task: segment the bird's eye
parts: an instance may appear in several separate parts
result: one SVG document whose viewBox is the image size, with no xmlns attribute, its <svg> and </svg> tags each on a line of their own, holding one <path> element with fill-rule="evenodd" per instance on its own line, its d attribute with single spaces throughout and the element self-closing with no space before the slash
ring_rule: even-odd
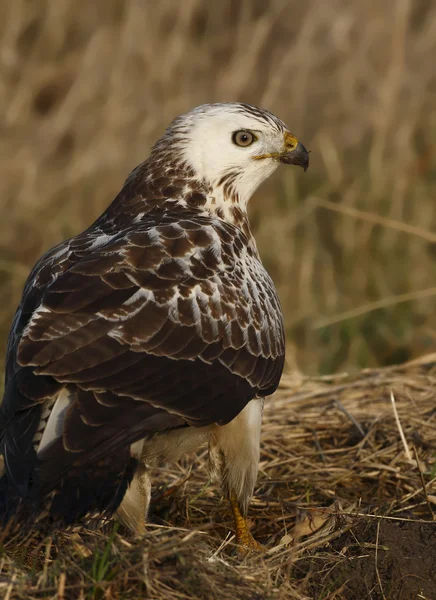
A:
<svg viewBox="0 0 436 600">
<path fill-rule="evenodd" d="M 257 139 L 254 134 L 249 131 L 238 131 L 233 134 L 232 139 L 233 143 L 237 145 L 242 147 L 246 147 L 252 144 Z"/>
</svg>

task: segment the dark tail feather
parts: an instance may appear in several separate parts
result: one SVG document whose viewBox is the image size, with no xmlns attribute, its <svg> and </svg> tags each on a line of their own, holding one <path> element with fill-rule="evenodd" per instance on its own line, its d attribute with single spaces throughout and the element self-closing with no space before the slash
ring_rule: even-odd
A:
<svg viewBox="0 0 436 600">
<path fill-rule="evenodd" d="M 116 456 L 111 455 L 91 465 L 73 465 L 53 487 L 46 479 L 50 472 L 50 465 L 44 463 L 42 472 L 38 474 L 38 467 L 35 473 L 35 480 L 26 497 L 21 497 L 5 475 L 0 479 L 0 528 L 12 522 L 22 528 L 27 523 L 34 529 L 62 528 L 75 523 L 86 522 L 97 516 L 106 517 L 114 513 L 120 504 L 136 470 L 137 460 L 131 457 L 128 449 L 124 451 L 120 449 Z"/>
<path fill-rule="evenodd" d="M 50 494 L 50 503 L 49 512 L 52 519 L 59 520 L 67 524 L 71 524 L 86 518 L 88 514 L 107 516 L 113 514 L 120 504 L 134 475 L 137 465 L 137 460 L 130 456 L 130 447 L 104 457 L 91 464 L 81 465 L 79 458 L 65 474 L 56 480 L 56 485 Z M 44 461 L 44 471 L 39 478 L 43 488 L 48 487 L 44 475 L 50 474 L 49 465 Z M 38 498 L 45 495 L 40 493 L 36 487 L 34 497 Z M 59 469 L 59 461 L 55 465 Z"/>
</svg>

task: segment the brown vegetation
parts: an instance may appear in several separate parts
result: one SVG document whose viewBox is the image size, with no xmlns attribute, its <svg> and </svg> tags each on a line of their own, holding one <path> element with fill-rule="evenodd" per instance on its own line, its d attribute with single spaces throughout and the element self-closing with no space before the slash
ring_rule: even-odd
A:
<svg viewBox="0 0 436 600">
<path fill-rule="evenodd" d="M 3 351 L 11 318 L 30 268 L 45 249 L 85 228 L 107 206 L 132 168 L 146 157 L 151 144 L 174 116 L 204 102 L 242 100 L 268 108 L 284 119 L 312 152 L 309 172 L 283 168 L 251 201 L 251 217 L 262 256 L 279 289 L 286 316 L 289 364 L 314 374 L 400 362 L 434 348 L 435 335 L 436 161 L 436 5 L 430 0 L 305 0 L 224 0 L 220 2 L 160 0 L 15 0 L 3 3 L 0 27 L 0 211 L 0 344 Z M 4 534 L 0 559 L 0 596 L 8 600 L 34 598 L 264 599 L 277 598 L 329 600 L 435 598 L 435 461 L 434 358 L 417 365 L 326 379 L 285 378 L 280 392 L 267 403 L 259 484 L 251 509 L 254 533 L 268 550 L 259 558 L 234 556 L 230 516 L 226 517 L 217 491 L 207 484 L 205 456 L 160 469 L 151 527 L 144 540 L 136 540 L 110 523 L 104 529 L 41 539 L 29 534 L 23 542 Z"/>
<path fill-rule="evenodd" d="M 401 600 L 432 599 L 436 597 L 436 508 L 435 483 L 436 415 L 434 399 L 436 356 L 431 355 L 413 364 L 382 370 L 367 371 L 356 377 L 341 375 L 321 378 L 285 377 L 280 390 L 266 405 L 259 482 L 250 510 L 253 534 L 266 548 L 264 555 L 243 557 L 235 553 L 232 520 L 224 502 L 219 501 L 219 492 L 207 480 L 206 451 L 170 467 L 163 465 L 156 473 L 151 524 L 144 539 L 136 540 L 111 523 L 96 531 L 86 530 L 39 539 L 25 532 L 24 540 L 3 535 L 3 552 L 0 561 L 0 592 L 9 600 L 41 598 L 72 599 L 127 599 L 180 600 L 184 599 L 221 600 L 287 599 L 304 600 Z"/>
</svg>

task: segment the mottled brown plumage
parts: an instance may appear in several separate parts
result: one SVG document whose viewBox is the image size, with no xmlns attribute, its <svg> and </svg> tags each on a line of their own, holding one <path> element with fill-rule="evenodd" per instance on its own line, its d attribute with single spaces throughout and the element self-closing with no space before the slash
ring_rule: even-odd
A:
<svg viewBox="0 0 436 600">
<path fill-rule="evenodd" d="M 2 444 L 6 472 L 2 481 L 3 511 L 7 516 L 21 503 L 27 512 L 49 510 L 54 518 L 72 522 L 92 511 L 111 512 L 118 507 L 136 470 L 138 460 L 147 462 L 133 446 L 172 431 L 223 426 L 233 421 L 252 399 L 265 397 L 275 391 L 282 372 L 285 350 L 282 313 L 274 286 L 260 261 L 245 209 L 249 194 L 241 183 L 242 167 L 228 165 L 214 180 L 188 159 L 197 121 L 228 113 L 238 126 L 238 114 L 259 124 L 282 138 L 287 128 L 268 112 L 237 104 L 204 106 L 175 121 L 154 148 L 149 159 L 133 171 L 117 198 L 89 229 L 54 248 L 39 260 L 29 277 L 11 329 L 7 355 L 5 396 L 1 408 Z"/>
</svg>

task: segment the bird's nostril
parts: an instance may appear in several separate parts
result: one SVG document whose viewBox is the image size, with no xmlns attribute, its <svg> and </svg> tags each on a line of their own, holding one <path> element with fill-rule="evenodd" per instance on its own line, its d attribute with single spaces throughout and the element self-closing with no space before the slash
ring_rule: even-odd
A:
<svg viewBox="0 0 436 600">
<path fill-rule="evenodd" d="M 292 151 L 297 147 L 298 141 L 295 137 L 295 136 L 288 132 L 286 132 L 284 137 L 284 141 L 285 147 L 287 151 Z"/>
</svg>

